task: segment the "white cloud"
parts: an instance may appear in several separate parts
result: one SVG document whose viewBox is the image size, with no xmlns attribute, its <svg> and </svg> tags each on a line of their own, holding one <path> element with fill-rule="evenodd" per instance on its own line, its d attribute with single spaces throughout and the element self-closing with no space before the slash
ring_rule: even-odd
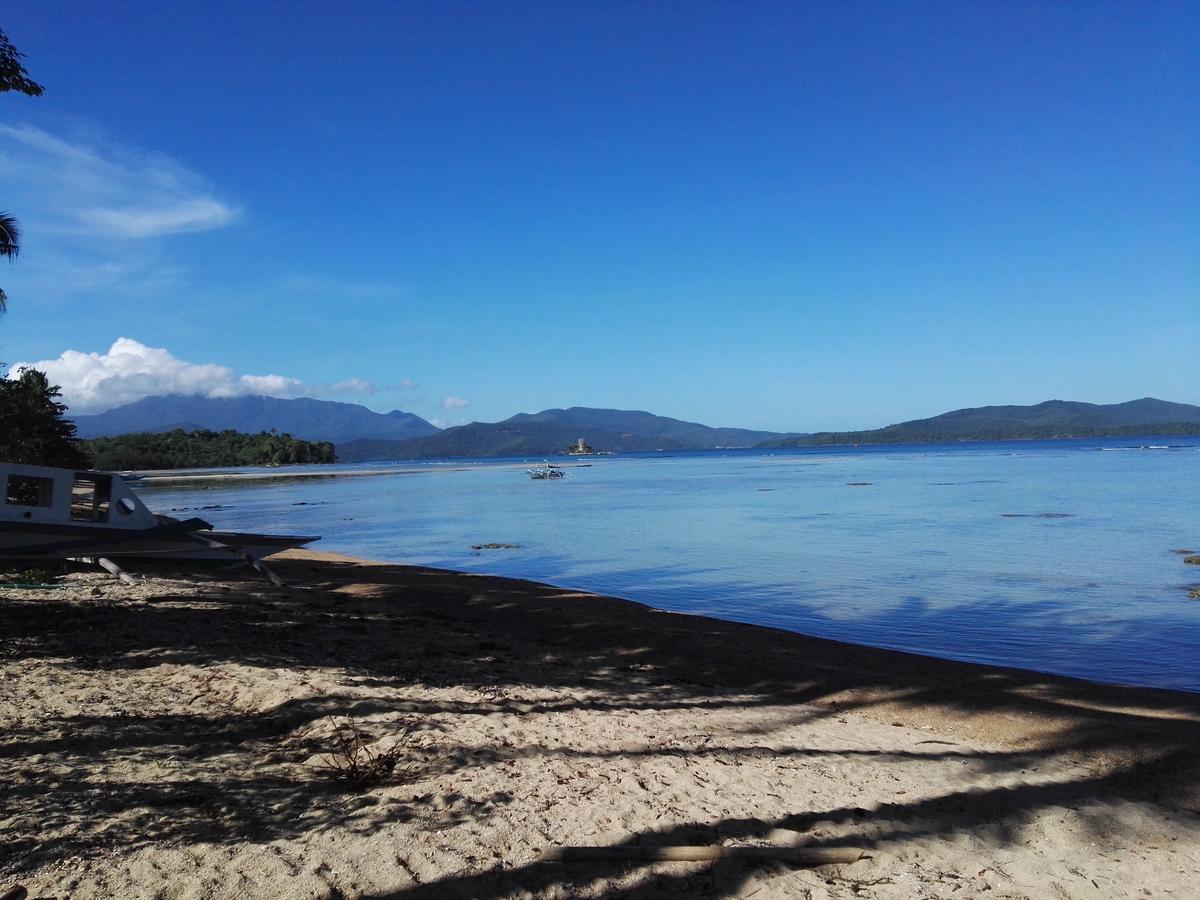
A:
<svg viewBox="0 0 1200 900">
<path fill-rule="evenodd" d="M 329 391 L 336 394 L 373 394 L 377 392 L 377 387 L 372 381 L 356 378 L 351 378 L 336 383 L 330 386 Z"/>
<path fill-rule="evenodd" d="M 207 230 L 229 224 L 237 216 L 230 208 L 210 198 L 200 198 L 161 208 L 128 209 L 104 208 L 82 210 L 79 217 L 84 223 L 95 226 L 98 232 L 127 238 L 143 238 L 172 233 Z"/>
<path fill-rule="evenodd" d="M 375 386 L 362 379 L 348 379 L 328 389 L 280 375 L 237 374 L 230 368 L 215 364 L 197 364 L 178 359 L 165 349 L 149 347 L 133 339 L 121 337 L 103 354 L 67 350 L 58 359 L 14 364 L 10 371 L 15 374 L 21 367 L 28 366 L 45 372 L 51 382 L 61 386 L 64 400 L 77 415 L 98 412 L 149 396 L 172 393 L 213 397 L 228 397 L 257 394 L 279 397 L 293 397 L 318 394 L 333 390 L 343 393 L 371 393 Z"/>
<path fill-rule="evenodd" d="M 469 406 L 470 401 L 462 398 L 451 396 L 447 396 L 441 402 L 442 409 L 449 411 L 459 410 Z"/>
<path fill-rule="evenodd" d="M 258 376 L 254 375 L 243 375 L 238 378 L 238 385 L 244 388 L 244 393 L 249 393 L 280 397 L 293 397 L 305 394 L 309 391 L 302 382 L 296 379 L 275 375 Z"/>
<path fill-rule="evenodd" d="M 35 193 L 23 207 L 26 220 L 36 220 L 46 230 L 91 236 L 110 241 L 115 238 L 134 240 L 212 229 L 228 225 L 238 217 L 238 210 L 214 196 L 211 186 L 200 176 L 167 156 L 150 153 L 93 138 L 66 140 L 27 124 L 18 126 L 0 125 L 0 168 L 14 184 L 25 184 L 25 194 Z"/>
<path fill-rule="evenodd" d="M 16 307 L 61 301 L 90 302 L 119 291 L 120 298 L 158 297 L 167 290 L 177 294 L 190 279 L 190 268 L 176 255 L 187 250 L 170 236 L 223 227 L 236 220 L 240 212 L 200 175 L 170 157 L 120 145 L 90 131 L 56 135 L 30 125 L 0 124 L 0 191 L 6 210 L 18 215 L 24 230 L 21 264 L 4 273 L 6 288 Z"/>
</svg>

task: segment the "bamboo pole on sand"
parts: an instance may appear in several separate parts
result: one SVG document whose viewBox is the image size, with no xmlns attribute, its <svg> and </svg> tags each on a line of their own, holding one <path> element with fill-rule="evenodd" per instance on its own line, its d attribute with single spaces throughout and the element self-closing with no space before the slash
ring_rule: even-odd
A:
<svg viewBox="0 0 1200 900">
<path fill-rule="evenodd" d="M 542 857 L 543 861 L 576 862 L 637 861 L 642 862 L 669 861 L 709 861 L 735 859 L 748 860 L 775 860 L 803 866 L 811 866 L 852 863 L 865 857 L 865 852 L 858 848 L 846 847 L 715 846 L 676 846 L 616 845 L 618 846 L 562 847 L 551 848 Z"/>
</svg>

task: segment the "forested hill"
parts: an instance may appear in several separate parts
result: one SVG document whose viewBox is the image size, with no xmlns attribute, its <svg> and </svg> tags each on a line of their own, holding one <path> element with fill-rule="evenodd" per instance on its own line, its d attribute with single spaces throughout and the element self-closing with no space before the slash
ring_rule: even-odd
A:
<svg viewBox="0 0 1200 900">
<path fill-rule="evenodd" d="M 122 435 L 82 441 L 82 449 L 90 457 L 93 468 L 106 471 L 137 469 L 167 469 L 308 463 L 331 463 L 336 461 L 334 445 L 328 442 L 309 442 L 284 434 L 267 433 L 244 434 L 229 430 L 219 432 L 203 430 L 189 432 L 176 430 L 164 432 Z"/>
<path fill-rule="evenodd" d="M 181 395 L 160 395 L 145 398 L 96 415 L 73 415 L 80 437 L 87 438 L 175 430 L 233 430 L 245 433 L 259 433 L 273 430 L 307 440 L 339 442 L 361 438 L 404 439 L 437 433 L 438 429 L 423 418 L 400 410 L 380 414 L 358 404 L 305 398 L 287 399 L 259 396 L 216 398 Z"/>
<path fill-rule="evenodd" d="M 641 411 L 580 407 L 572 407 L 565 409 L 548 409 L 535 414 L 520 413 L 497 425 L 506 427 L 519 428 L 546 426 L 559 426 L 574 430 L 587 429 L 668 441 L 682 447 L 697 449 L 710 449 L 720 447 L 750 447 L 764 440 L 785 436 L 776 432 L 760 431 L 739 428 L 713 427 Z"/>
<path fill-rule="evenodd" d="M 957 410 L 926 419 L 908 421 L 873 430 L 852 432 L 824 432 L 805 436 L 766 440 L 758 446 L 769 448 L 838 444 L 928 443 L 939 442 L 1093 437 L 1115 437 L 1162 434 L 1200 434 L 1200 406 L 1144 398 L 1124 403 L 1107 405 L 1055 400 L 1028 406 L 990 406 Z"/>
<path fill-rule="evenodd" d="M 338 454 L 343 461 L 354 462 L 375 459 L 402 459 L 452 457 L 545 456 L 562 453 L 582 436 L 593 450 L 605 452 L 705 449 L 724 447 L 749 447 L 769 438 L 785 437 L 778 433 L 732 428 L 715 428 L 640 411 L 572 407 L 568 409 L 550 409 L 534 414 L 521 413 L 498 423 L 473 423 L 448 429 L 431 436 L 402 441 L 359 440 L 338 444 Z"/>
</svg>

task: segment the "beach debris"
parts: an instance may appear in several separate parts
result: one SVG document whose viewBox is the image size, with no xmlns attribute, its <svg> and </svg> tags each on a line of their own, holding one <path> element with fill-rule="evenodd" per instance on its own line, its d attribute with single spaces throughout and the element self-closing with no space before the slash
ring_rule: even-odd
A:
<svg viewBox="0 0 1200 900">
<path fill-rule="evenodd" d="M 115 563 L 105 557 L 94 557 L 94 563 L 120 579 L 121 582 L 127 585 L 136 585 L 136 580 L 128 573 Z M 85 561 L 93 559 L 89 557 L 80 558 Z"/>
<path fill-rule="evenodd" d="M 518 549 L 522 546 L 518 544 L 493 542 L 494 543 L 485 543 L 472 545 L 471 549 L 476 551 L 487 550 L 510 549 Z"/>
<path fill-rule="evenodd" d="M 341 722 L 331 718 L 330 748 L 324 755 L 324 761 L 318 766 L 329 772 L 334 778 L 356 788 L 367 788 L 398 780 L 409 774 L 413 766 L 399 766 L 408 749 L 408 741 L 412 728 L 405 726 L 398 739 L 388 749 L 376 750 L 375 743 L 366 731 L 349 718 Z"/>
<path fill-rule="evenodd" d="M 862 849 L 853 847 L 791 847 L 769 846 L 671 846 L 618 845 L 614 846 L 583 846 L 550 848 L 542 857 L 543 861 L 573 862 L 676 861 L 710 861 L 736 859 L 748 860 L 775 860 L 803 866 L 812 866 L 853 863 L 867 856 Z"/>
</svg>

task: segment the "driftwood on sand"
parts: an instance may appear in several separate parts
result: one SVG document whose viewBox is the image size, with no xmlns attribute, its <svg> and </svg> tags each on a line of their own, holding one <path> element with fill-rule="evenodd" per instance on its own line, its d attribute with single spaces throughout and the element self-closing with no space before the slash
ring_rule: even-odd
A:
<svg viewBox="0 0 1200 900">
<path fill-rule="evenodd" d="M 585 846 L 552 848 L 543 855 L 543 860 L 567 862 L 636 861 L 709 861 L 733 859 L 773 860 L 787 862 L 795 865 L 810 866 L 851 863 L 862 859 L 865 854 L 861 849 L 850 847 L 790 847 L 768 846 L 677 846 L 619 845 L 615 846 Z"/>
</svg>

